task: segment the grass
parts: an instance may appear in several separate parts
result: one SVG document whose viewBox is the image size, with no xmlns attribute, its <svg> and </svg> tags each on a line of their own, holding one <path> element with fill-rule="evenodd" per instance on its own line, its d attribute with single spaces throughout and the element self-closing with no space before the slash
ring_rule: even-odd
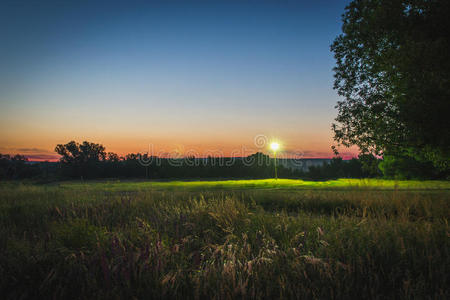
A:
<svg viewBox="0 0 450 300">
<path fill-rule="evenodd" d="M 288 179 L 264 179 L 262 180 L 232 180 L 210 181 L 143 181 L 139 182 L 133 181 L 128 181 L 122 182 L 118 180 L 114 181 L 102 181 L 81 183 L 79 182 L 64 182 L 59 184 L 60 187 L 72 189 L 99 189 L 115 191 L 131 191 L 147 189 L 168 190 L 188 190 L 192 191 L 209 190 L 231 190 L 254 189 L 287 189 L 291 190 L 304 189 L 372 189 L 382 190 L 387 189 L 445 189 L 450 190 L 450 181 L 403 181 L 391 180 L 369 179 L 342 179 L 326 181 L 308 181 Z"/>
<path fill-rule="evenodd" d="M 325 182 L 309 182 L 293 180 L 265 180 L 178 182 L 121 182 L 117 181 L 77 182 L 64 182 L 48 185 L 13 183 L 0 183 L 0 293 L 4 299 L 38 298 L 99 299 L 124 298 L 198 298 L 226 299 L 231 298 L 449 298 L 449 274 L 449 182 L 390 181 L 376 180 L 341 180 Z"/>
</svg>

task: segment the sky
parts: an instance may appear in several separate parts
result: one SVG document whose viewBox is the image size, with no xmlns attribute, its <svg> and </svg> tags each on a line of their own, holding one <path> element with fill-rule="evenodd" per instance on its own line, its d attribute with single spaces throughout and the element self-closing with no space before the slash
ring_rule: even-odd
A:
<svg viewBox="0 0 450 300">
<path fill-rule="evenodd" d="M 267 143 L 276 139 L 282 146 L 281 151 L 285 156 L 293 155 L 307 158 L 332 157 L 333 134 L 330 126 L 338 112 L 334 107 L 339 98 L 333 88 L 333 68 L 335 61 L 329 47 L 341 28 L 341 16 L 348 1 L 286 1 L 167 1 L 2 1 L 0 7 L 0 153 L 23 154 L 33 160 L 53 160 L 59 157 L 53 152 L 56 145 L 74 140 L 78 142 L 87 141 L 104 144 L 106 150 L 120 154 L 149 152 L 162 156 L 193 154 L 197 156 L 214 155 L 235 156 L 248 155 L 256 151 L 267 151 Z M 344 158 L 354 155 L 356 149 L 340 149 Z M 254 144 L 261 136 L 266 144 Z"/>
</svg>

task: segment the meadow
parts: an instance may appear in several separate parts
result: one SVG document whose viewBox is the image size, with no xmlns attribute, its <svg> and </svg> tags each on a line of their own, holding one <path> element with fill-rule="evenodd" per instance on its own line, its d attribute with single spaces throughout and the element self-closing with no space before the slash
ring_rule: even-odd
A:
<svg viewBox="0 0 450 300">
<path fill-rule="evenodd" d="M 277 299 L 420 298 L 450 298 L 450 233 L 448 224 L 450 185 L 449 181 L 404 181 L 344 179 L 320 182 L 278 179 L 274 180 L 199 181 L 174 182 L 116 181 L 61 182 L 48 184 L 26 182 L 0 182 L 0 293 L 3 299 L 53 298 L 76 299 L 156 299 L 177 298 L 200 299 Z"/>
</svg>

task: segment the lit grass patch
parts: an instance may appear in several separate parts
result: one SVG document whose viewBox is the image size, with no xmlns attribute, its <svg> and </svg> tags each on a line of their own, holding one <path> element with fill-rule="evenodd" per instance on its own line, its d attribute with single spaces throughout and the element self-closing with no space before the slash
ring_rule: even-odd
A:
<svg viewBox="0 0 450 300">
<path fill-rule="evenodd" d="M 435 189 L 439 190 L 446 189 L 450 189 L 450 182 L 446 181 L 404 181 L 373 179 L 344 179 L 325 181 L 308 181 L 288 179 L 263 179 L 259 180 L 234 180 L 212 181 L 171 181 L 167 182 L 161 181 L 107 181 L 87 182 L 83 183 L 77 182 L 65 182 L 58 185 L 63 188 L 80 190 L 85 189 L 97 189 L 117 191 L 120 190 L 132 190 L 134 191 L 147 189 L 168 190 L 191 190 L 195 191 L 204 190 L 233 190 L 256 189 L 322 189 L 382 189 L 380 190 L 405 189 L 422 190 Z"/>
</svg>

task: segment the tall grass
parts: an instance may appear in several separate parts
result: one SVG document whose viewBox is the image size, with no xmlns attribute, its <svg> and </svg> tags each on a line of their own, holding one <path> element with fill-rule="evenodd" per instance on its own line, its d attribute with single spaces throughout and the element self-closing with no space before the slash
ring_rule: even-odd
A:
<svg viewBox="0 0 450 300">
<path fill-rule="evenodd" d="M 449 215 L 448 190 L 372 190 L 368 189 L 334 190 L 298 190 L 210 189 L 199 187 L 195 189 L 128 188 L 131 183 L 112 187 L 98 183 L 85 185 L 70 184 L 48 186 L 0 184 L 0 294 L 6 299 L 41 298 L 99 298 L 103 299 L 128 298 L 192 298 L 197 299 L 266 298 L 449 298 Z"/>
</svg>

